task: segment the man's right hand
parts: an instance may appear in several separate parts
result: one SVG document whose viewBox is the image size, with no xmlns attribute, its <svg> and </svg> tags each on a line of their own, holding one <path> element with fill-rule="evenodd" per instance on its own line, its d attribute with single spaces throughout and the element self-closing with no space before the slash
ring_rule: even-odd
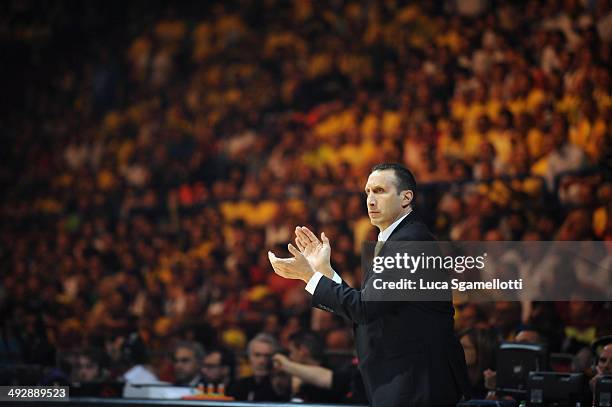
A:
<svg viewBox="0 0 612 407">
<path fill-rule="evenodd" d="M 484 379 L 484 385 L 486 389 L 491 390 L 495 390 L 496 388 L 496 371 L 494 371 L 490 369 L 486 369 L 483 373 Z"/>
<path fill-rule="evenodd" d="M 285 372 L 287 372 L 287 366 L 291 363 L 290 359 L 286 356 L 280 353 L 275 353 L 272 358 L 273 366 L 275 370 L 279 370 Z"/>
<path fill-rule="evenodd" d="M 331 266 L 330 258 L 331 256 L 331 248 L 329 240 L 322 232 L 320 241 L 317 236 L 306 227 L 297 226 L 295 230 L 295 242 L 298 248 L 310 264 L 314 270 L 319 272 L 327 277 L 331 279 L 333 276 L 334 272 Z"/>
</svg>

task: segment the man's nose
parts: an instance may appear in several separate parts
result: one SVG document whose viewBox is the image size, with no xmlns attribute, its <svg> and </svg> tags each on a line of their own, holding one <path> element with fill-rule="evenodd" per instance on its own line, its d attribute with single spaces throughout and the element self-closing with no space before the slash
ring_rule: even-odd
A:
<svg viewBox="0 0 612 407">
<path fill-rule="evenodd" d="M 373 196 L 372 195 L 368 195 L 367 200 L 367 206 L 370 207 L 374 207 L 375 205 L 375 200 Z"/>
</svg>

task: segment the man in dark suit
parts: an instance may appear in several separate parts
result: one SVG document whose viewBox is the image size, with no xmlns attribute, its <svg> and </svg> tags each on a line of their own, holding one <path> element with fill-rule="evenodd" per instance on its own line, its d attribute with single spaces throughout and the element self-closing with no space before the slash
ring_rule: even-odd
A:
<svg viewBox="0 0 612 407">
<path fill-rule="evenodd" d="M 454 334 L 453 323 L 454 310 L 450 301 L 435 302 L 364 301 L 361 292 L 346 285 L 330 266 L 331 245 L 325 234 L 321 234 L 321 242 L 308 228 L 298 227 L 295 232 L 298 249 L 289 243 L 289 250 L 294 258 L 281 259 L 269 252 L 270 261 L 276 273 L 285 278 L 301 279 L 307 283 L 306 290 L 312 294 L 314 306 L 345 317 L 353 322 L 360 369 L 370 404 L 375 407 L 392 406 L 454 406 L 469 390 L 469 381 L 462 347 Z M 380 229 L 376 253 L 384 256 L 386 241 L 430 241 L 434 239 L 425 224 L 421 222 L 413 209 L 416 183 L 410 171 L 399 164 L 379 164 L 373 168 L 365 187 L 368 211 L 371 223 Z"/>
</svg>

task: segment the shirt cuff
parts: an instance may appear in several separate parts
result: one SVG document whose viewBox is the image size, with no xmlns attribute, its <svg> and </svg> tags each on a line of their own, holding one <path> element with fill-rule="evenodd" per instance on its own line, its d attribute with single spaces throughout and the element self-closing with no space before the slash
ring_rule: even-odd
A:
<svg viewBox="0 0 612 407">
<path fill-rule="evenodd" d="M 306 285 L 305 290 L 311 294 L 312 295 L 314 295 L 315 290 L 320 280 L 323 276 L 320 272 L 315 272 Z"/>
<path fill-rule="evenodd" d="M 332 279 L 332 280 L 338 284 L 342 284 L 342 280 L 340 276 L 334 271 L 334 273 Z"/>
<path fill-rule="evenodd" d="M 305 288 L 306 291 L 313 295 L 316 288 L 320 280 L 323 276 L 320 272 L 315 272 L 311 278 L 308 282 Z M 332 281 L 333 281 L 338 284 L 342 284 L 342 280 L 340 276 L 334 271 L 333 278 L 332 276 Z"/>
</svg>

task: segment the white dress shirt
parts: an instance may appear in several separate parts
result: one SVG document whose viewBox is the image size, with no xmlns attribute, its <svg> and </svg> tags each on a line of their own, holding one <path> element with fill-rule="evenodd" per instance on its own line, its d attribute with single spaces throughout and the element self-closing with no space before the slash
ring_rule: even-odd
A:
<svg viewBox="0 0 612 407">
<path fill-rule="evenodd" d="M 383 231 L 378 234 L 378 242 L 386 242 L 387 240 L 399 224 L 411 213 L 412 209 L 410 207 L 407 213 L 400 217 Z M 319 272 L 315 272 L 306 285 L 305 290 L 312 295 L 314 295 L 315 290 L 320 280 L 324 275 Z M 341 277 L 334 271 L 333 275 L 332 280 L 338 284 L 342 283 Z"/>
<path fill-rule="evenodd" d="M 142 365 L 136 365 L 129 370 L 122 376 L 126 383 L 137 384 L 159 384 L 166 383 L 159 380 L 156 375 L 144 366 Z"/>
</svg>

